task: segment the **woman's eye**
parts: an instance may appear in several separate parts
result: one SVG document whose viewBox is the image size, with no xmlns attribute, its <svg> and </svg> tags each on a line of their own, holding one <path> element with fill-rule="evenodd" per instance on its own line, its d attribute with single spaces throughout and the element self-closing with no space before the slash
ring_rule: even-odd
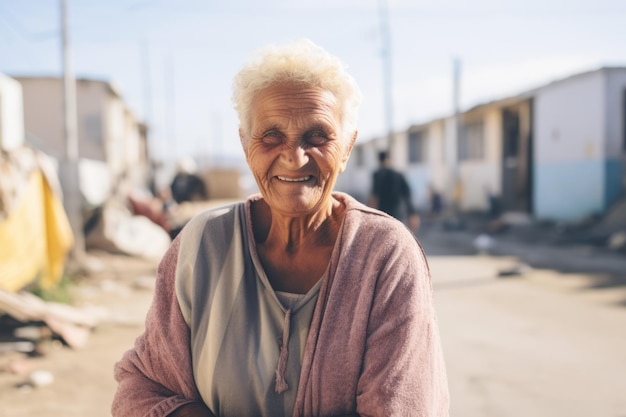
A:
<svg viewBox="0 0 626 417">
<path fill-rule="evenodd" d="M 313 132 L 308 135 L 307 140 L 311 145 L 317 146 L 322 145 L 328 141 L 328 137 L 327 136 L 324 132 Z"/>
<path fill-rule="evenodd" d="M 264 133 L 262 140 L 264 143 L 269 144 L 279 144 L 281 141 L 281 136 L 277 133 L 279 132 L 269 132 L 265 134 Z"/>
</svg>

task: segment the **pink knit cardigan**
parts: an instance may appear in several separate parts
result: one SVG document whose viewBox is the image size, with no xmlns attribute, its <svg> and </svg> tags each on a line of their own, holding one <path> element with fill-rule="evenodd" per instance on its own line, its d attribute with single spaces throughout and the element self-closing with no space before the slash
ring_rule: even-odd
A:
<svg viewBox="0 0 626 417">
<path fill-rule="evenodd" d="M 335 193 L 335 198 L 343 201 L 347 208 L 337 254 L 331 259 L 328 277 L 322 284 L 311 324 L 305 349 L 293 417 L 327 417 L 357 413 L 363 417 L 447 417 L 449 405 L 447 380 L 434 306 L 429 270 L 423 251 L 414 237 L 401 223 L 382 213 L 365 206 L 345 194 Z M 183 404 L 202 401 L 194 382 L 190 352 L 190 332 L 182 316 L 175 293 L 175 273 L 180 239 L 179 235 L 160 263 L 153 303 L 147 315 L 145 332 L 115 367 L 115 378 L 119 383 L 112 407 L 113 416 L 166 416 Z"/>
</svg>

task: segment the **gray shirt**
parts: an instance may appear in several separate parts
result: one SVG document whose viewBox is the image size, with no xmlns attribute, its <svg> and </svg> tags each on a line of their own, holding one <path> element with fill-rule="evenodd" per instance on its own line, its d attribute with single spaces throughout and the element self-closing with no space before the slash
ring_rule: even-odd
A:
<svg viewBox="0 0 626 417">
<path fill-rule="evenodd" d="M 252 232 L 249 206 L 239 204 L 204 213 L 199 228 L 197 219 L 192 230 L 187 230 L 181 243 L 179 259 L 176 272 L 176 291 L 183 316 L 191 330 L 191 352 L 196 383 L 204 402 L 218 415 L 278 417 L 292 415 L 299 379 L 304 348 L 322 278 L 307 294 L 295 297 L 288 294 L 277 295 L 271 286 L 259 260 Z"/>
</svg>

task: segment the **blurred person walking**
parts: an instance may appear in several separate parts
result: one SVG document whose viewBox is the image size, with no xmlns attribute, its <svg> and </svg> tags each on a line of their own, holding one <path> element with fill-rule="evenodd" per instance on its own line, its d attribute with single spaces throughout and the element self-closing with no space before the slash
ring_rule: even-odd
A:
<svg viewBox="0 0 626 417">
<path fill-rule="evenodd" d="M 415 232 L 419 229 L 420 223 L 420 219 L 418 214 L 411 201 L 411 193 L 410 188 L 403 174 L 390 167 L 389 160 L 389 154 L 385 150 L 378 153 L 379 167 L 373 174 L 372 188 L 369 205 L 382 211 L 406 223 L 411 230 Z"/>
</svg>

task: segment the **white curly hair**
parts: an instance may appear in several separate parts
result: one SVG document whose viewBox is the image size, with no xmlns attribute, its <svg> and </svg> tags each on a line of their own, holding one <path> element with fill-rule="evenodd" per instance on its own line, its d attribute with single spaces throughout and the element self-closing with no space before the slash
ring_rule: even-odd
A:
<svg viewBox="0 0 626 417">
<path fill-rule="evenodd" d="M 340 119 L 342 124 L 345 144 L 349 142 L 357 131 L 358 113 L 362 97 L 359 87 L 354 79 L 347 71 L 345 64 L 322 48 L 307 39 L 301 39 L 282 46 L 271 45 L 257 50 L 253 53 L 253 57 L 234 78 L 232 100 L 239 117 L 240 128 L 246 138 L 249 136 L 251 111 L 251 105 L 256 93 L 274 85 L 284 83 L 299 83 L 309 86 L 319 87 L 333 94 L 341 107 Z"/>
</svg>

